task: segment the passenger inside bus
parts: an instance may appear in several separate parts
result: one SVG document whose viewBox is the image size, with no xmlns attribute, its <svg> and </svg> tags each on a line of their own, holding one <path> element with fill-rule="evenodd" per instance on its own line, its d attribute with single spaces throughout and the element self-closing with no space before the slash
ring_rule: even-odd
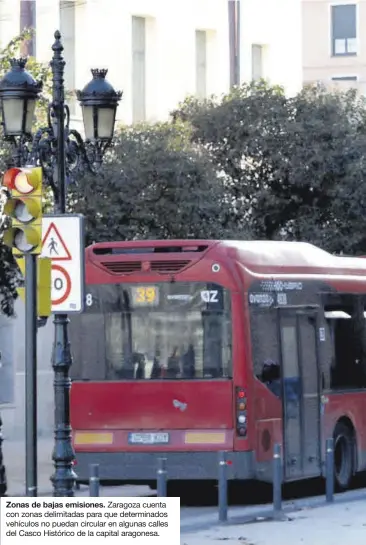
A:
<svg viewBox="0 0 366 545">
<path fill-rule="evenodd" d="M 266 359 L 263 364 L 261 380 L 277 397 L 281 397 L 281 378 L 280 367 L 278 363 L 270 359 Z"/>
<path fill-rule="evenodd" d="M 159 349 L 156 352 L 154 358 L 150 377 L 151 379 L 166 378 L 170 379 L 183 378 L 189 379 L 195 377 L 195 353 L 193 344 L 191 342 L 185 352 L 182 347 L 180 348 L 175 346 L 170 356 L 168 358 L 165 366 L 161 361 Z M 134 378 L 141 378 L 137 376 Z"/>
<path fill-rule="evenodd" d="M 279 363 L 267 358 L 263 364 L 261 380 L 277 397 L 282 398 L 282 384 L 281 371 Z M 298 404 L 300 397 L 300 390 L 301 386 L 299 377 L 286 377 L 284 382 L 285 386 L 286 401 L 288 402 Z"/>
<path fill-rule="evenodd" d="M 167 363 L 166 376 L 168 378 L 177 378 L 180 374 L 180 363 L 179 348 L 175 347 L 171 355 L 168 359 Z"/>
</svg>

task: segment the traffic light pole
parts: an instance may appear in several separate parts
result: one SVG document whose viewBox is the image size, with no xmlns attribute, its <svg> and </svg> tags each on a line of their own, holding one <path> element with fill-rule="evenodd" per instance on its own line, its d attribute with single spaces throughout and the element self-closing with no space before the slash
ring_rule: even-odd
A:
<svg viewBox="0 0 366 545">
<path fill-rule="evenodd" d="M 31 254 L 25 255 L 25 369 L 26 423 L 26 495 L 32 497 L 37 497 L 37 255 Z"/>
<path fill-rule="evenodd" d="M 67 314 L 55 314 L 54 320 L 55 332 L 52 363 L 54 374 L 55 420 L 55 442 L 53 456 L 55 471 L 51 478 L 54 488 L 53 497 L 63 497 L 74 496 L 75 474 L 73 470 L 73 462 L 75 457 L 72 443 L 70 417 L 70 397 L 71 381 L 69 374 L 72 361 L 68 331 L 69 320 Z M 54 115 L 55 131 L 57 146 L 57 156 L 54 171 L 54 180 L 57 191 L 55 198 L 55 213 L 66 214 L 66 167 L 65 144 L 65 111 L 64 88 L 64 69 L 65 63 L 62 53 L 63 49 L 60 33 L 56 31 L 55 36 L 56 40 L 52 48 L 54 53 L 51 63 L 53 78 L 53 95 L 52 106 Z"/>
<path fill-rule="evenodd" d="M 37 82 L 25 69 L 26 59 L 11 59 L 11 70 L 0 79 L 0 101 L 3 113 L 3 126 L 5 138 L 12 144 L 15 163 L 39 165 L 54 195 L 56 214 L 66 214 L 66 168 L 68 164 L 68 175 L 72 180 L 86 169 L 94 174 L 99 170 L 105 153 L 112 143 L 118 103 L 122 97 L 122 92 L 116 91 L 105 79 L 108 70 L 92 70 L 93 78 L 82 90 L 76 93 L 83 112 L 85 139 L 74 129 L 69 129 L 70 111 L 65 101 L 64 76 L 65 63 L 60 32 L 56 30 L 51 63 L 52 77 L 52 100 L 48 107 L 48 127 L 41 127 L 31 139 L 31 119 L 29 107 L 40 95 L 42 88 L 42 82 Z M 71 384 L 69 373 L 72 361 L 68 332 L 69 319 L 67 314 L 54 314 L 55 334 L 52 359 L 54 374 L 55 421 L 55 441 L 53 453 L 54 472 L 51 478 L 54 490 L 53 495 L 58 497 L 73 496 L 76 477 L 73 468 L 75 456 L 73 451 L 69 405 Z M 30 455 L 29 467 L 35 467 L 35 455 Z M 34 386 L 32 373 L 27 384 Z M 27 353 L 30 359 L 31 347 L 27 346 Z M 36 409 L 31 405 L 31 415 Z M 39 327 L 45 324 L 39 320 Z M 29 317 L 29 333 L 31 321 Z M 2 470 L 0 464 L 0 480 Z M 21 110 L 24 115 L 18 115 Z"/>
</svg>

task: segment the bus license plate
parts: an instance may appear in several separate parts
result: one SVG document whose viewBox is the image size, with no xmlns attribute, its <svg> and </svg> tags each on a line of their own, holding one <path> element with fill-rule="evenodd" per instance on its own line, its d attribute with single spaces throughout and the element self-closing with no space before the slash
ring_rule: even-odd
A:
<svg viewBox="0 0 366 545">
<path fill-rule="evenodd" d="M 145 445 L 160 444 L 169 444 L 169 433 L 129 433 L 128 440 L 129 444 L 141 444 Z"/>
</svg>

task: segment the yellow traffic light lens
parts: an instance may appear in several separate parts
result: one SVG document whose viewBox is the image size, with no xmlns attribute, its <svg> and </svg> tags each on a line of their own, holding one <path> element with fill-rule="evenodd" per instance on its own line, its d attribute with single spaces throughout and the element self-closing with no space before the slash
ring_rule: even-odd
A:
<svg viewBox="0 0 366 545">
<path fill-rule="evenodd" d="M 35 220 L 41 219 L 41 210 L 40 203 L 37 198 L 27 197 L 20 198 L 16 198 L 8 200 L 4 207 L 4 213 L 8 215 L 21 223 L 27 224 Z"/>
<path fill-rule="evenodd" d="M 29 183 L 27 173 L 22 171 L 15 177 L 14 182 L 14 188 L 19 192 L 23 194 L 27 194 L 32 192 L 34 190 L 34 186 Z"/>
<path fill-rule="evenodd" d="M 15 207 L 13 212 L 14 218 L 23 223 L 27 223 L 31 222 L 34 218 L 34 217 L 29 211 L 27 207 L 22 201 L 18 201 L 18 202 Z"/>
</svg>

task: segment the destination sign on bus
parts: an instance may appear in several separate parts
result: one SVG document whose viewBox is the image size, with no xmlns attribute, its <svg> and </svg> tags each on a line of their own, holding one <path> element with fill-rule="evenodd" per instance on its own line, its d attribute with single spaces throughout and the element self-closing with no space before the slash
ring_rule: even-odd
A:
<svg viewBox="0 0 366 545">
<path fill-rule="evenodd" d="M 170 283 L 142 284 L 95 284 L 87 286 L 86 303 L 86 310 L 87 314 L 99 312 L 120 312 L 138 309 L 143 313 L 148 309 L 152 311 L 172 311 L 178 309 L 205 309 L 209 311 L 222 311 L 225 305 L 224 300 L 227 296 L 222 286 L 211 283 L 187 282 L 189 283 L 178 282 Z"/>
</svg>

